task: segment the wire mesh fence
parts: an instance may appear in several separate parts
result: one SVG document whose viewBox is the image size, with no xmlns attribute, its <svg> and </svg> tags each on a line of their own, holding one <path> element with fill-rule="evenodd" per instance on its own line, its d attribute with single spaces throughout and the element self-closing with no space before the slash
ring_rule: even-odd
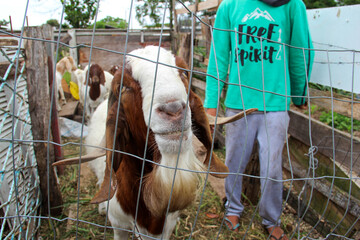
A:
<svg viewBox="0 0 360 240">
<path fill-rule="evenodd" d="M 148 239 L 162 239 L 164 235 L 141 230 L 145 224 L 126 219 L 133 228 L 127 229 L 121 223 L 116 225 L 117 220 L 109 218 L 109 204 L 105 209 L 89 203 L 99 189 L 98 180 L 85 164 L 78 164 L 67 168 L 60 174 L 59 169 L 51 166 L 55 148 L 61 146 L 65 158 L 80 157 L 79 162 L 87 161 L 83 154 L 91 152 L 94 141 L 85 141 L 86 137 L 93 131 L 89 125 L 89 112 L 77 105 L 66 118 L 71 120 L 70 131 L 77 127 L 81 133 L 70 137 L 63 137 L 59 144 L 55 141 L 50 128 L 55 128 L 51 119 L 57 111 L 54 102 L 59 101 L 55 84 L 48 88 L 48 103 L 45 111 L 48 115 L 42 126 L 50 131 L 43 133 L 44 138 L 33 138 L 34 129 L 30 112 L 41 107 L 40 103 L 29 108 L 28 84 L 38 79 L 27 79 L 36 65 L 26 66 L 25 48 L 23 42 L 30 41 L 43 44 L 42 54 L 52 59 L 34 71 L 44 71 L 45 81 L 34 87 L 42 89 L 49 79 L 56 83 L 57 68 L 56 63 L 65 55 L 72 55 L 80 68 L 84 82 L 74 81 L 77 77 L 74 70 L 69 76 L 70 81 L 62 80 L 62 87 L 67 88 L 67 104 L 62 106 L 62 112 L 70 102 L 77 102 L 71 92 L 71 82 L 76 82 L 85 93 L 82 105 L 87 105 L 90 86 L 90 73 L 82 71 L 92 63 L 97 63 L 107 71 L 116 64 L 119 68 L 118 78 L 123 87 L 126 63 L 125 56 L 135 57 L 127 53 L 135 49 L 152 44 L 170 49 L 169 36 L 163 26 L 158 32 L 147 39 L 146 33 L 129 29 L 121 34 L 115 30 L 104 31 L 94 28 L 84 35 L 84 30 L 72 30 L 66 33 L 63 29 L 51 30 L 52 37 L 46 34 L 39 36 L 24 35 L 25 29 L 15 33 L 5 30 L 0 31 L 7 43 L 16 40 L 11 45 L 1 44 L 1 50 L 0 121 L 0 199 L 1 239 L 71 239 L 104 239 L 113 237 L 113 231 L 124 230 L 131 238 Z M 360 150 L 359 131 L 357 127 L 359 100 L 355 90 L 344 92 L 334 89 L 330 79 L 328 88 L 317 85 L 322 91 L 310 88 L 307 96 L 308 108 L 301 111 L 290 110 L 289 137 L 286 141 L 283 154 L 284 188 L 284 199 L 281 225 L 290 237 L 296 239 L 360 239 L 360 189 L 359 167 Z M 241 227 L 238 233 L 227 230 L 225 226 L 224 184 L 223 180 L 216 180 L 209 175 L 210 166 L 205 166 L 207 171 L 191 171 L 160 164 L 149 157 L 146 153 L 134 155 L 119 148 L 112 151 L 132 158 L 142 163 L 141 177 L 152 163 L 157 167 L 201 175 L 195 201 L 178 216 L 178 220 L 170 239 L 269 239 L 268 234 L 263 228 L 259 214 L 259 195 L 255 192 L 255 201 L 244 195 L 243 199 L 246 209 L 241 217 Z M 195 92 L 201 96 L 205 90 L 200 80 L 208 76 L 203 58 L 199 60 L 199 54 L 207 45 L 201 36 L 195 47 L 192 43 L 185 48 L 189 55 L 189 68 L 186 75 Z M 312 49 L 317 55 L 326 56 L 314 64 L 327 65 L 331 80 L 332 56 L 344 51 L 353 55 L 353 61 L 347 62 L 352 72 L 357 70 L 359 50 Z M 186 7 L 190 17 L 186 26 L 202 26 L 213 32 L 213 27 L 203 20 L 198 13 L 190 11 L 190 7 Z M 184 71 L 184 67 L 168 65 L 156 59 L 145 59 L 143 65 L 149 62 L 157 63 L 156 71 L 165 67 L 173 67 L 180 72 Z M 61 205 L 53 205 L 52 190 L 58 181 L 62 199 Z M 254 182 L 250 189 L 255 189 L 262 178 L 250 171 L 240 175 L 248 178 Z M 43 143 L 44 159 L 36 159 L 33 146 L 38 143 Z M 319 122 L 319 115 L 328 110 L 333 110 L 324 117 L 330 126 Z M 141 218 L 143 210 L 137 200 L 135 219 Z M 201 33 L 192 31 L 188 37 L 193 44 Z M 96 149 L 115 149 L 101 144 L 101 139 L 95 139 L 97 143 Z M 353 74 L 352 85 L 359 85 L 358 75 Z M 151 131 L 147 129 L 145 145 L 149 144 Z M 68 33 L 72 36 L 70 42 L 61 42 Z M 345 125 L 346 131 L 337 130 L 335 124 Z M 169 219 L 173 216 L 168 205 L 165 214 Z M 224 160 L 224 152 L 221 148 L 215 152 Z M 121 88 L 119 99 L 130 88 Z M 37 54 L 39 45 L 28 53 Z M 55 168 L 60 176 L 49 175 Z M 144 193 L 135 188 L 138 198 Z M 97 128 L 105 133 L 105 119 L 103 126 Z M 348 118 L 339 117 L 337 113 L 345 114 Z M 98 11 L 101 11 L 101 4 L 97 1 Z M 178 36 L 170 41 L 180 41 Z M 163 19 L 169 14 L 164 10 Z M 130 105 L 136 109 L 136 101 Z M 62 214 L 54 214 L 61 208 Z M 130 12 L 134 10 L 132 0 Z M 151 117 L 143 121 L 154 121 Z M 221 133 L 217 141 L 224 137 Z M 48 206 L 41 209 L 45 202 Z M 44 184 L 42 189 L 40 181 Z"/>
<path fill-rule="evenodd" d="M 34 237 L 41 221 L 37 218 L 40 205 L 40 196 L 39 181 L 37 169 L 37 164 L 34 153 L 33 144 L 33 139 L 31 131 L 31 121 L 29 113 L 29 108 L 27 100 L 28 96 L 26 85 L 24 57 L 24 52 L 23 48 L 15 46 L 2 46 L 1 51 L 6 61 L 2 63 L 5 71 L 2 72 L 0 89 L 1 109 L 0 139 L 1 139 L 0 155 L 1 177 L 0 183 L 1 189 L 1 237 L 20 235 L 23 238 L 29 238 Z"/>
</svg>

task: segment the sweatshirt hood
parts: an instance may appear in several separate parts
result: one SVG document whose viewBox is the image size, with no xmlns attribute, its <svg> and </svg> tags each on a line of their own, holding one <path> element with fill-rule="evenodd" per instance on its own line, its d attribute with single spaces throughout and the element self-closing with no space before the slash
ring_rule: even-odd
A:
<svg viewBox="0 0 360 240">
<path fill-rule="evenodd" d="M 291 0 L 259 0 L 265 3 L 274 7 L 282 6 L 283 5 L 289 2 Z"/>
</svg>

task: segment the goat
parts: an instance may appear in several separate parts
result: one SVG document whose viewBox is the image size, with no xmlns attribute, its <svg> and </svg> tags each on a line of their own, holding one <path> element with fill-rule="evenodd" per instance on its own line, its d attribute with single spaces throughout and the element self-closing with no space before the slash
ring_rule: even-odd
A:
<svg viewBox="0 0 360 240">
<path fill-rule="evenodd" d="M 125 68 L 116 71 L 108 100 L 103 102 L 95 111 L 90 120 L 89 133 L 86 139 L 88 156 L 83 156 L 83 162 L 98 158 L 90 163 L 99 180 L 100 188 L 91 203 L 102 203 L 109 200 L 108 217 L 114 229 L 115 239 L 127 239 L 128 231 L 135 227 L 139 234 L 169 239 L 175 225 L 180 212 L 192 203 L 196 196 L 199 182 L 199 173 L 209 166 L 212 175 L 223 178 L 227 176 L 228 169 L 211 150 L 212 142 L 209 123 L 200 98 L 194 92 L 189 89 L 187 67 L 183 60 L 177 58 L 165 49 L 151 46 L 133 51 L 127 56 Z M 203 163 L 196 158 L 192 145 L 192 141 L 195 135 L 206 148 L 206 157 Z M 94 155 L 90 146 L 106 147 L 106 151 L 101 149 Z M 154 63 L 159 53 L 159 64 Z"/>
<path fill-rule="evenodd" d="M 56 81 L 57 91 L 60 95 L 60 99 L 62 102 L 62 104 L 66 104 L 66 102 L 65 95 L 63 90 L 61 81 L 62 81 L 63 76 L 67 70 L 69 73 L 73 73 L 77 68 L 75 64 L 74 59 L 70 56 L 69 56 L 62 58 L 56 65 Z M 57 103 L 57 110 L 59 111 L 61 110 L 61 106 L 58 100 Z"/>
<path fill-rule="evenodd" d="M 111 86 L 112 78 L 113 80 L 113 75 L 108 72 L 103 70 L 100 65 L 96 64 L 91 64 L 89 72 L 89 80 L 87 89 L 86 87 L 86 81 L 88 66 L 85 67 L 84 70 L 78 70 L 74 73 L 77 78 L 77 82 L 79 86 L 79 90 L 80 94 L 79 93 L 80 100 L 79 98 L 80 104 L 84 107 L 86 114 L 87 118 L 89 118 L 100 103 L 107 99 Z M 84 105 L 85 101 L 86 97 L 86 105 Z"/>
<path fill-rule="evenodd" d="M 121 68 L 120 67 L 119 65 L 114 65 L 110 68 L 109 72 L 110 74 L 115 75 L 116 71 Z"/>
</svg>

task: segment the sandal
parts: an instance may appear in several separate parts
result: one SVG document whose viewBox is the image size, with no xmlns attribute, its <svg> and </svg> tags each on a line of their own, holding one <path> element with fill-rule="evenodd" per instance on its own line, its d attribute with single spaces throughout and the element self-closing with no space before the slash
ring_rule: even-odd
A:
<svg viewBox="0 0 360 240">
<path fill-rule="evenodd" d="M 228 224 L 229 222 L 229 225 L 225 223 L 226 226 L 229 230 L 234 231 L 240 227 L 240 223 L 238 223 L 234 226 L 232 222 L 226 217 L 225 216 L 225 220 Z"/>
<path fill-rule="evenodd" d="M 285 233 L 279 226 L 275 226 L 275 227 L 266 228 L 269 234 L 270 234 L 269 239 L 270 240 L 288 240 L 288 239 Z M 278 228 L 282 231 L 282 235 L 281 233 L 280 237 L 277 237 L 273 235 L 274 231 Z"/>
<path fill-rule="evenodd" d="M 281 233 L 283 234 L 278 238 L 277 239 L 274 235 L 270 235 L 269 239 L 272 240 L 283 240 L 283 238 L 285 235 L 285 233 Z"/>
</svg>

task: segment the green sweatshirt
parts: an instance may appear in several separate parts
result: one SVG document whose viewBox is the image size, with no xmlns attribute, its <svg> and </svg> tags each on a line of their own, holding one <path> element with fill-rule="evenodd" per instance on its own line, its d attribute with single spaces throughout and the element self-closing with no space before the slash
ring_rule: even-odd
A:
<svg viewBox="0 0 360 240">
<path fill-rule="evenodd" d="M 271 6 L 258 0 L 223 0 L 218 9 L 215 21 L 213 35 L 213 43 L 211 47 L 206 83 L 206 91 L 204 104 L 205 108 L 216 108 L 218 104 L 218 95 L 226 84 L 227 89 L 225 103 L 226 107 L 236 109 L 258 108 L 259 111 L 284 111 L 290 108 L 290 96 L 295 105 L 305 104 L 306 88 L 306 82 L 309 78 L 313 59 L 312 43 L 308 27 L 305 4 L 300 0 L 291 0 L 286 4 L 276 7 Z"/>
</svg>

